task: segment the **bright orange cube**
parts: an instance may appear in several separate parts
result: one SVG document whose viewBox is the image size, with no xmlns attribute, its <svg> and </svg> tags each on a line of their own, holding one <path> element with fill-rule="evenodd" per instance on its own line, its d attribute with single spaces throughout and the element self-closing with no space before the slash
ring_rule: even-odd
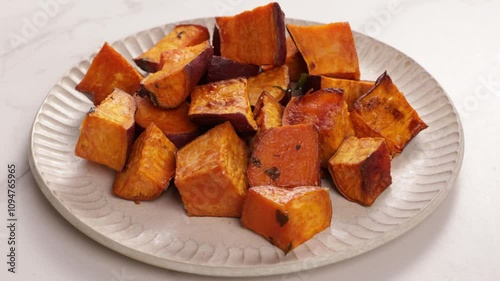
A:
<svg viewBox="0 0 500 281">
<path fill-rule="evenodd" d="M 332 209 L 330 196 L 327 188 L 312 186 L 303 186 L 292 188 L 284 188 L 272 186 L 258 186 L 250 188 L 245 202 L 241 219 L 243 226 L 261 235 L 286 253 L 292 250 L 311 238 L 318 233 L 330 226 L 332 215 Z"/>
<path fill-rule="evenodd" d="M 93 60 L 87 72 L 80 83 L 76 86 L 76 90 L 83 92 L 92 96 L 94 104 L 96 105 L 100 104 L 103 100 L 117 88 L 122 90 L 132 95 L 140 88 L 140 82 L 143 78 L 141 74 L 131 65 L 129 61 L 125 58 L 111 46 L 107 43 L 105 43 Z"/>
<path fill-rule="evenodd" d="M 148 200 L 153 200 L 159 197 L 168 187 L 170 181 L 173 177 L 175 173 L 175 155 L 177 148 L 163 133 L 153 122 L 146 129 L 133 144 L 132 150 L 126 165 L 122 171 L 117 173 L 113 185 L 113 193 L 118 196 L 125 199 L 137 201 Z"/>
<path fill-rule="evenodd" d="M 120 90 L 116 89 L 98 106 L 86 115 L 80 127 L 80 133 L 75 150 L 75 155 L 91 161 L 103 164 L 117 171 L 121 171 L 125 164 L 134 139 L 135 127 L 134 115 L 137 107 L 134 97 Z"/>
<path fill-rule="evenodd" d="M 248 150 L 244 141 L 240 139 L 228 121 L 211 129 L 182 148 L 177 152 L 175 182 L 183 201 L 186 212 L 190 216 L 240 217 L 243 203 L 247 193 L 247 185 L 246 172 L 248 157 Z"/>
</svg>

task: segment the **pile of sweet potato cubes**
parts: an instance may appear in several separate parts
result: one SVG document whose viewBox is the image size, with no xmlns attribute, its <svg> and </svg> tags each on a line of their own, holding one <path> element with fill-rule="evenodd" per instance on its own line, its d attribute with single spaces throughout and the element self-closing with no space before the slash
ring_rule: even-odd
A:
<svg viewBox="0 0 500 281">
<path fill-rule="evenodd" d="M 149 74 L 144 76 L 110 45 L 105 44 L 93 60 L 88 71 L 76 89 L 92 96 L 95 106 L 83 120 L 75 152 L 77 156 L 108 166 L 117 172 L 112 189 L 115 196 L 134 201 L 157 199 L 167 188 L 173 178 L 188 216 L 241 217 L 241 225 L 256 232 L 287 253 L 330 225 L 333 210 L 328 189 L 321 186 L 321 175 L 331 177 L 337 190 L 347 199 L 369 207 L 391 183 L 391 159 L 402 151 L 409 141 L 427 126 L 409 104 L 386 72 L 375 81 L 361 81 L 357 54 L 352 32 L 348 23 L 342 22 L 311 26 L 286 25 L 284 14 L 276 2 L 234 16 L 218 17 L 211 37 L 207 27 L 191 24 L 179 25 L 147 51 L 134 59 L 135 64 Z M 300 89 L 289 88 L 297 83 Z"/>
</svg>

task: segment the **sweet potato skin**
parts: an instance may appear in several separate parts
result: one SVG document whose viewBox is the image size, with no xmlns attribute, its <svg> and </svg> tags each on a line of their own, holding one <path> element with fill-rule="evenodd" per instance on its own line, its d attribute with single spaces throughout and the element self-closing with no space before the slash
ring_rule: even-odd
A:
<svg viewBox="0 0 500 281">
<path fill-rule="evenodd" d="M 391 185 L 392 181 L 391 172 L 391 159 L 384 138 L 361 138 L 351 137 L 346 139 L 338 151 L 329 161 L 328 168 L 334 182 L 339 192 L 347 199 L 365 206 L 371 206 L 382 192 Z"/>
<path fill-rule="evenodd" d="M 278 101 L 281 102 L 282 100 L 287 98 L 286 91 L 289 85 L 290 81 L 288 74 L 288 68 L 286 65 L 282 65 L 263 72 L 257 75 L 248 78 L 248 93 L 250 104 L 255 107 L 258 99 L 264 90 L 265 91 Z"/>
<path fill-rule="evenodd" d="M 358 58 L 354 40 L 350 26 L 348 22 L 338 22 L 334 23 L 311 26 L 301 26 L 288 24 L 287 28 L 296 45 L 307 64 L 308 68 L 309 75 L 320 75 L 348 79 L 359 80 L 360 74 Z"/>
<path fill-rule="evenodd" d="M 154 106 L 149 97 L 137 98 L 138 107 L 135 116 L 136 124 L 143 129 L 147 128 L 152 123 L 154 123 L 176 147 L 180 148 L 198 136 L 202 133 L 202 128 L 188 118 L 188 113 L 190 105 L 186 102 L 182 103 L 179 107 L 172 109 L 162 109 Z"/>
<path fill-rule="evenodd" d="M 127 93 L 116 88 L 105 100 L 92 111 L 87 114 L 80 127 L 80 134 L 75 149 L 75 155 L 94 162 L 105 165 L 117 171 L 121 171 L 125 164 L 134 139 L 135 126 L 134 117 L 137 105 L 133 97 Z"/>
<path fill-rule="evenodd" d="M 298 125 L 277 127 L 269 129 L 268 131 L 260 136 L 259 140 L 255 145 L 249 163 L 247 173 L 248 181 L 250 186 L 273 185 L 282 187 L 309 186 L 318 186 L 320 182 L 319 142 L 317 128 L 312 124 L 300 124 Z"/>
<path fill-rule="evenodd" d="M 284 65 L 286 58 L 286 43 L 284 14 L 278 3 L 273 2 L 264 6 L 258 7 L 250 11 L 246 11 L 235 16 L 223 17 L 215 17 L 219 32 L 220 52 L 221 56 L 243 63 L 259 65 Z"/>
<path fill-rule="evenodd" d="M 246 77 L 246 78 L 257 75 L 260 71 L 260 67 L 256 65 L 239 63 L 230 59 L 219 56 L 214 55 L 212 58 L 207 71 L 207 82 L 213 82 L 241 77 Z"/>
<path fill-rule="evenodd" d="M 413 109 L 404 96 L 393 82 L 389 75 L 385 71 L 377 80 L 372 90 L 357 100 L 351 112 L 351 118 L 356 136 L 361 137 L 381 137 L 385 138 L 389 152 L 393 158 L 404 150 L 407 144 L 421 131 L 427 128 L 427 124 L 421 119 L 417 112 Z"/>
<path fill-rule="evenodd" d="M 132 149 L 130 156 L 123 170 L 117 173 L 113 185 L 113 194 L 124 199 L 138 201 L 153 200 L 157 198 L 168 188 L 168 184 L 175 174 L 175 154 L 177 147 L 171 142 L 166 137 L 163 133 L 154 123 L 150 124 L 134 143 Z"/>
<path fill-rule="evenodd" d="M 179 150 L 176 157 L 176 168 L 175 183 L 181 195 L 188 216 L 205 216 L 240 217 L 244 200 L 246 196 L 248 187 L 245 173 L 248 159 L 248 150 L 245 143 L 239 138 L 229 122 L 225 122 L 211 129 Z"/>
<path fill-rule="evenodd" d="M 91 95 L 95 105 L 99 105 L 107 96 L 113 92 L 116 87 L 132 95 L 140 88 L 140 82 L 143 77 L 125 58 L 110 45 L 106 42 L 94 58 L 87 72 L 80 83 L 76 86 L 76 90 Z"/>
<path fill-rule="evenodd" d="M 151 48 L 133 60 L 142 70 L 152 73 L 162 69 L 159 67 L 161 54 L 166 51 L 174 49 L 196 45 L 210 39 L 210 35 L 207 28 L 201 25 L 189 24 L 181 24 L 176 26 L 173 30 L 158 42 Z"/>
<path fill-rule="evenodd" d="M 210 84 L 196 86 L 191 94 L 191 106 L 188 114 L 191 119 L 200 124 L 210 126 L 229 121 L 238 132 L 247 133 L 253 133 L 258 129 L 253 116 L 248 98 L 247 85 L 247 78 L 232 79 L 209 83 Z"/>
<path fill-rule="evenodd" d="M 330 226 L 332 215 L 332 210 L 330 197 L 327 189 L 315 186 L 303 186 L 292 188 L 283 188 L 272 186 L 258 186 L 250 189 L 244 204 L 241 220 L 243 226 L 261 235 L 287 254 L 295 248 L 314 236 L 316 234 Z"/>
<path fill-rule="evenodd" d="M 191 50 L 187 51 L 193 56 L 187 58 L 183 60 L 174 61 L 171 63 L 165 63 L 163 69 L 155 73 L 149 75 L 141 81 L 141 85 L 144 91 L 149 94 L 154 105 L 164 109 L 169 109 L 178 107 L 186 100 L 190 93 L 199 81 L 205 72 L 213 52 L 212 47 L 203 43 L 198 45 L 190 47 L 185 47 L 191 49 L 195 48 L 199 51 L 194 55 Z M 173 50 L 170 52 L 179 52 L 179 50 Z"/>
<path fill-rule="evenodd" d="M 346 103 L 343 100 L 343 93 L 336 89 L 326 88 L 315 92 L 307 94 L 301 97 L 293 97 L 286 107 L 283 116 L 283 125 L 305 124 L 309 123 L 314 124 L 318 127 L 319 133 L 319 138 L 321 150 L 321 166 L 326 169 L 328 161 L 334 154 L 345 138 L 354 134 Z"/>
</svg>

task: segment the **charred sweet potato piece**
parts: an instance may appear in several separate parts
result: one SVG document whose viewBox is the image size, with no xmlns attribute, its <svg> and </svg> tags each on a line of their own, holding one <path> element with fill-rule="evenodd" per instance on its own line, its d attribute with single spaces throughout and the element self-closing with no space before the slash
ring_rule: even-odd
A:
<svg viewBox="0 0 500 281">
<path fill-rule="evenodd" d="M 351 112 L 351 118 L 355 132 L 357 137 L 381 137 L 385 138 L 388 149 L 392 157 L 402 152 L 405 146 L 421 131 L 428 127 L 425 123 L 419 116 L 417 112 L 413 109 L 404 96 L 393 82 L 387 73 L 383 73 L 377 80 L 374 87 L 371 91 L 360 98 L 355 103 Z"/>
<path fill-rule="evenodd" d="M 76 90 L 91 95 L 94 103 L 96 105 L 100 104 L 107 96 L 113 92 L 116 87 L 130 94 L 134 94 L 140 87 L 140 82 L 143 77 L 123 56 L 107 43 L 105 43 L 94 58 L 87 72 L 80 83 L 76 86 Z"/>
<path fill-rule="evenodd" d="M 176 147 L 180 148 L 201 134 L 202 130 L 198 125 L 190 120 L 188 116 L 189 107 L 189 103 L 183 102 L 179 107 L 172 109 L 161 109 L 153 105 L 151 101 L 148 97 L 138 99 L 138 105 L 135 117 L 136 124 L 143 128 L 147 128 L 152 123 L 154 123 Z"/>
<path fill-rule="evenodd" d="M 324 88 L 336 88 L 341 89 L 344 93 L 344 100 L 348 106 L 348 110 L 351 111 L 354 104 L 360 97 L 367 93 L 371 90 L 375 84 L 375 81 L 352 80 L 328 77 L 324 76 L 308 76 L 307 79 L 305 89 L 312 89 L 315 91 Z"/>
<path fill-rule="evenodd" d="M 135 129 L 134 116 L 137 106 L 133 96 L 116 88 L 102 103 L 88 113 L 84 119 L 80 127 L 80 134 L 75 149 L 75 155 L 85 159 L 105 165 L 117 171 L 121 171 L 124 166 L 133 142 Z"/>
<path fill-rule="evenodd" d="M 318 233 L 330 226 L 332 215 L 332 209 L 330 196 L 327 188 L 312 186 L 303 186 L 291 188 L 283 188 L 272 186 L 258 186 L 250 189 L 244 204 L 241 220 L 243 226 L 259 234 L 286 253 L 287 253 L 311 238 Z"/>
<path fill-rule="evenodd" d="M 319 131 L 319 138 L 321 150 L 321 166 L 326 169 L 328 160 L 332 157 L 345 138 L 354 134 L 348 112 L 347 105 L 343 99 L 343 93 L 337 89 L 326 88 L 300 97 L 293 97 L 286 107 L 283 116 L 283 124 L 287 125 L 311 123 L 317 126 Z"/>
<path fill-rule="evenodd" d="M 166 109 L 176 108 L 182 104 L 206 71 L 209 62 L 212 55 L 212 47 L 206 41 L 198 45 L 176 49 L 164 52 L 161 56 L 163 69 L 149 75 L 141 81 L 141 85 L 144 91 L 149 94 L 155 106 Z"/>
<path fill-rule="evenodd" d="M 284 65 L 286 58 L 286 43 L 284 14 L 278 3 L 271 3 L 264 6 L 258 7 L 250 11 L 246 11 L 234 16 L 216 17 L 216 22 L 219 30 L 220 50 L 221 56 L 243 63 L 259 65 Z"/>
<path fill-rule="evenodd" d="M 157 199 L 168 187 L 168 185 L 175 173 L 175 154 L 177 147 L 171 142 L 166 137 L 163 133 L 154 123 L 150 123 L 133 144 L 131 153 L 123 170 L 116 174 L 113 185 L 113 193 L 117 196 L 129 200 L 140 201 Z"/>
<path fill-rule="evenodd" d="M 261 135 L 259 140 L 255 145 L 248 165 L 247 175 L 250 186 L 273 185 L 282 187 L 309 186 L 318 186 L 320 183 L 320 171 L 318 131 L 313 124 L 301 124 L 297 125 L 277 127 L 269 129 L 267 132 Z"/>
<path fill-rule="evenodd" d="M 246 145 L 238 136 L 228 121 L 211 129 L 182 148 L 177 152 L 175 183 L 181 195 L 187 214 L 191 216 L 209 216 L 232 217 L 240 217 L 243 203 L 247 193 L 247 183 L 245 171 L 247 166 L 248 152 Z"/>
<path fill-rule="evenodd" d="M 309 75 L 320 75 L 339 78 L 359 80 L 360 74 L 357 52 L 352 32 L 349 23 L 345 22 L 337 22 L 328 24 L 309 26 L 301 26 L 289 24 L 287 26 L 289 32 L 299 50 L 307 64 Z"/>
<path fill-rule="evenodd" d="M 230 59 L 218 56 L 213 56 L 207 70 L 207 82 L 213 82 L 230 79 L 241 77 L 246 77 L 246 78 L 257 75 L 260 71 L 260 67 L 256 65 L 240 63 Z"/>
<path fill-rule="evenodd" d="M 192 46 L 199 44 L 210 39 L 210 36 L 207 28 L 201 25 L 189 24 L 182 24 L 176 26 L 174 29 L 159 41 L 151 48 L 136 58 L 134 60 L 137 65 L 146 72 L 155 72 L 161 69 L 159 66 L 161 54 L 166 51 L 174 49 Z"/>
<path fill-rule="evenodd" d="M 337 188 L 342 195 L 349 200 L 353 201 L 365 206 L 371 206 L 379 195 L 392 183 L 390 171 L 391 167 L 391 159 L 384 138 L 361 138 L 351 137 L 345 140 L 335 155 L 329 160 L 328 169 Z"/>
<path fill-rule="evenodd" d="M 250 104 L 248 100 L 247 85 L 247 78 L 238 78 L 214 82 L 204 85 L 196 86 L 191 94 L 191 104 L 188 116 L 196 122 L 205 125 L 215 125 L 226 121 L 230 121 L 234 128 L 239 132 L 247 132 L 254 133 L 257 129 L 257 125 L 253 117 Z"/>
<path fill-rule="evenodd" d="M 290 82 L 288 74 L 288 68 L 286 65 L 282 65 L 263 72 L 255 76 L 248 78 L 248 93 L 250 104 L 254 107 L 263 91 L 265 91 L 275 98 L 276 100 L 280 102 L 284 99 L 288 99 L 286 90 Z"/>
</svg>

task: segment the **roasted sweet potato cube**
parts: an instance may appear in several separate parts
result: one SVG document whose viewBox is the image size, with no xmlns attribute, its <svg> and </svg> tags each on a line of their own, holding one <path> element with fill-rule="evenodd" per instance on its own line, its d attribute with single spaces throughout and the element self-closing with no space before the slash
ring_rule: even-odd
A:
<svg viewBox="0 0 500 281">
<path fill-rule="evenodd" d="M 175 108 L 181 105 L 187 98 L 192 90 L 200 80 L 207 68 L 213 52 L 212 48 L 206 41 L 198 45 L 176 49 L 164 52 L 161 56 L 163 60 L 162 64 L 163 68 L 156 72 L 149 75 L 141 81 L 141 85 L 144 91 L 148 93 L 155 106 L 165 109 Z"/>
<path fill-rule="evenodd" d="M 213 56 L 207 70 L 207 82 L 213 82 L 230 79 L 241 77 L 246 77 L 246 78 L 257 75 L 260 71 L 260 67 L 256 65 L 240 63 L 230 59 L 218 56 Z"/>
<path fill-rule="evenodd" d="M 110 94 L 117 88 L 122 90 L 130 94 L 134 94 L 140 87 L 140 82 L 143 77 L 123 56 L 107 43 L 105 43 L 94 58 L 87 72 L 81 81 L 76 87 L 76 90 L 91 95 L 93 101 L 95 105 L 99 104 Z"/>
<path fill-rule="evenodd" d="M 421 131 L 427 127 L 426 123 L 422 120 L 393 82 L 389 76 L 385 71 L 377 80 L 371 91 L 360 98 L 355 103 L 351 112 L 351 118 L 355 132 L 357 137 L 381 137 L 385 138 L 388 149 L 392 157 L 402 152 L 406 145 Z"/>
<path fill-rule="evenodd" d="M 161 54 L 166 51 L 174 49 L 192 46 L 199 44 L 211 38 L 207 28 L 201 25 L 189 24 L 182 24 L 175 27 L 175 28 L 148 50 L 136 58 L 134 60 L 137 65 L 146 72 L 155 72 L 161 69 L 159 66 Z"/>
<path fill-rule="evenodd" d="M 321 150 L 321 166 L 326 169 L 328 161 L 334 154 L 345 138 L 354 134 L 348 112 L 347 105 L 343 99 L 343 93 L 337 89 L 326 88 L 300 97 L 293 97 L 286 107 L 283 116 L 283 125 L 304 124 L 311 123 L 317 126 L 319 131 L 319 138 Z"/>
<path fill-rule="evenodd" d="M 357 52 L 352 32 L 349 23 L 345 22 L 337 22 L 328 24 L 308 26 L 301 26 L 289 24 L 287 26 L 289 32 L 304 59 L 307 64 L 309 75 L 320 75 L 339 78 L 359 80 L 360 74 Z"/>
<path fill-rule="evenodd" d="M 330 226 L 332 217 L 332 209 L 330 196 L 327 188 L 314 186 L 303 186 L 292 188 L 283 188 L 272 186 L 258 186 L 250 189 L 244 204 L 241 220 L 243 226 L 259 234 L 286 253 L 288 253 L 292 250 L 308 240 L 318 233 Z"/>
<path fill-rule="evenodd" d="M 277 127 L 269 129 L 266 133 L 262 134 L 254 147 L 247 171 L 248 180 L 251 187 L 262 185 L 273 185 L 282 187 L 309 186 L 318 186 L 320 183 L 320 174 L 319 145 L 318 132 L 316 128 L 313 124 L 301 124 L 297 125 Z"/>
<path fill-rule="evenodd" d="M 319 90 L 323 88 L 336 88 L 341 89 L 344 93 L 344 100 L 348 106 L 348 110 L 351 111 L 354 104 L 360 97 L 367 93 L 371 90 L 375 84 L 375 81 L 355 80 L 342 79 L 338 78 L 334 78 L 323 76 L 308 76 L 307 79 L 305 89 L 312 89 L 315 91 Z"/>
<path fill-rule="evenodd" d="M 211 129 L 182 148 L 177 152 L 175 183 L 181 195 L 187 215 L 194 216 L 240 217 L 244 200 L 246 196 L 248 187 L 245 173 L 248 159 L 248 151 L 245 143 L 238 136 L 230 123 L 226 122 Z"/>
<path fill-rule="evenodd" d="M 263 72 L 255 76 L 248 78 L 248 93 L 250 104 L 255 107 L 257 101 L 262 93 L 264 91 L 268 92 L 273 98 L 280 102 L 284 99 L 288 98 L 286 89 L 288 88 L 290 80 L 288 74 L 288 68 L 286 65 L 282 65 Z"/>
<path fill-rule="evenodd" d="M 137 106 L 133 96 L 116 88 L 102 103 L 88 113 L 84 119 L 80 127 L 80 134 L 75 149 L 75 155 L 85 159 L 105 165 L 117 171 L 121 171 L 124 166 L 132 145 L 134 138 L 135 127 L 134 116 Z"/>
<path fill-rule="evenodd" d="M 191 106 L 188 114 L 191 119 L 198 123 L 211 126 L 228 121 L 230 121 L 234 128 L 239 132 L 252 133 L 257 130 L 257 124 L 255 123 L 248 98 L 247 87 L 247 78 L 238 78 L 214 82 L 204 85 L 196 86 L 191 94 Z"/>
<path fill-rule="evenodd" d="M 377 198 L 392 182 L 390 171 L 391 167 L 391 159 L 384 138 L 363 138 L 351 137 L 345 140 L 335 155 L 329 160 L 328 167 L 330 173 L 338 191 L 347 199 L 358 203 L 365 206 L 371 206 Z"/>
<path fill-rule="evenodd" d="M 179 107 L 172 109 L 162 109 L 154 106 L 149 97 L 139 98 L 135 119 L 137 125 L 144 129 L 148 127 L 152 123 L 154 123 L 176 147 L 180 148 L 201 134 L 202 130 L 198 125 L 189 119 L 188 114 L 190 105 L 186 102 L 182 103 Z"/>
<path fill-rule="evenodd" d="M 177 148 L 173 143 L 169 141 L 163 133 L 154 123 L 151 123 L 141 134 L 134 143 L 128 160 L 123 170 L 116 174 L 113 185 L 113 193 L 117 196 L 129 200 L 140 201 L 153 200 L 159 197 L 168 187 L 170 181 L 173 177 L 175 173 L 175 155 Z"/>
<path fill-rule="evenodd" d="M 220 50 L 221 56 L 243 63 L 259 65 L 284 65 L 286 58 L 286 32 L 285 27 L 284 14 L 278 3 L 270 3 L 266 5 L 258 7 L 250 11 L 246 11 L 234 16 L 216 17 L 216 22 L 219 30 Z"/>
</svg>

